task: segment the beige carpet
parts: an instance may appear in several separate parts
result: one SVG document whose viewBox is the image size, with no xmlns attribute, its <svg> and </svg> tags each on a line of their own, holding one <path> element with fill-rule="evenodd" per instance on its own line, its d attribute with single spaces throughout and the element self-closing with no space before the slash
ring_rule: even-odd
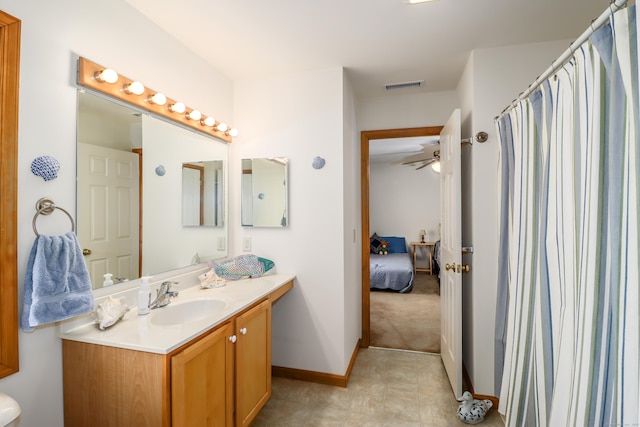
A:
<svg viewBox="0 0 640 427">
<path fill-rule="evenodd" d="M 437 276 L 418 272 L 415 277 L 413 290 L 409 293 L 404 294 L 382 291 L 372 291 L 370 295 L 370 346 L 440 353 L 440 300 Z"/>
</svg>

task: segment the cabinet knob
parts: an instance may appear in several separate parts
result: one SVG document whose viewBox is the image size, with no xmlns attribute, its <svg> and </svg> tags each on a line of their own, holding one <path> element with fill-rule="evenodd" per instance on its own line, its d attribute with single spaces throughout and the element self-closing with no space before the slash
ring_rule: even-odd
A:
<svg viewBox="0 0 640 427">
<path fill-rule="evenodd" d="M 241 328 L 240 331 L 241 334 L 246 335 L 247 331 L 247 329 L 245 328 Z"/>
<path fill-rule="evenodd" d="M 238 340 L 237 339 L 236 335 L 233 335 L 229 337 L 229 341 L 233 343 L 234 343 Z"/>
</svg>

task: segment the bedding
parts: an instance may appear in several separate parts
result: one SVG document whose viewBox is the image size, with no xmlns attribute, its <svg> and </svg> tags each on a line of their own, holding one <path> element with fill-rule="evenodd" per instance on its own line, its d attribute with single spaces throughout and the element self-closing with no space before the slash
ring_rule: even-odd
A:
<svg viewBox="0 0 640 427">
<path fill-rule="evenodd" d="M 405 238 L 403 237 L 388 236 L 388 237 L 379 236 L 379 240 L 380 239 L 387 242 L 389 247 L 389 253 L 407 253 L 407 247 Z"/>
<path fill-rule="evenodd" d="M 412 258 L 407 252 L 403 253 L 390 253 L 386 255 L 370 254 L 370 288 L 373 290 L 390 290 L 402 293 L 410 292 L 412 289 L 414 276 Z"/>
</svg>

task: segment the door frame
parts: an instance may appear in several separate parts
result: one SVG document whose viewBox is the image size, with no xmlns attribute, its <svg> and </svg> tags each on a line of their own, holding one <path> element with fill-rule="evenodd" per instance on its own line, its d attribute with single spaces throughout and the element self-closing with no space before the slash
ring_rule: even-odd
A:
<svg viewBox="0 0 640 427">
<path fill-rule="evenodd" d="M 391 129 L 367 131 L 361 131 L 361 252 L 362 256 L 361 271 L 362 293 L 362 329 L 360 345 L 361 348 L 367 348 L 370 344 L 370 247 L 369 238 L 370 234 L 369 191 L 370 186 L 369 167 L 369 140 L 430 136 L 438 136 L 444 126 L 431 126 L 426 127 Z"/>
<path fill-rule="evenodd" d="M 17 210 L 18 192 L 17 179 L 19 79 L 21 32 L 21 20 L 0 10 L 0 148 L 2 154 L 0 158 L 0 192 L 2 199 L 0 206 L 0 379 L 19 371 L 18 307 L 17 270 Z"/>
</svg>

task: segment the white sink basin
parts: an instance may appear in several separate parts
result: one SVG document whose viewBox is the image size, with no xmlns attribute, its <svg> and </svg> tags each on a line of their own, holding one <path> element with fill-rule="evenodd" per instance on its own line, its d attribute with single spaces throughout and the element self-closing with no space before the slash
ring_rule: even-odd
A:
<svg viewBox="0 0 640 427">
<path fill-rule="evenodd" d="M 227 302 L 217 299 L 206 299 L 204 300 L 194 300 L 182 302 L 174 302 L 164 307 L 153 310 L 150 319 L 151 323 L 160 326 L 169 326 L 198 321 L 216 315 L 227 306 Z"/>
</svg>

